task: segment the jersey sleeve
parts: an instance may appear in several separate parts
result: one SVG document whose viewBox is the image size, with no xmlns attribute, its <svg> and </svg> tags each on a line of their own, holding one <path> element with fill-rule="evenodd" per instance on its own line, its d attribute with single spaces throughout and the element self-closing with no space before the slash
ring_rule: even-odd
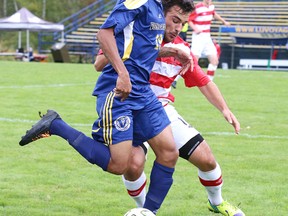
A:
<svg viewBox="0 0 288 216">
<path fill-rule="evenodd" d="M 185 86 L 189 88 L 197 86 L 197 87 L 201 87 L 206 85 L 211 81 L 207 75 L 206 75 L 198 64 L 197 61 L 197 59 L 192 55 L 193 57 L 194 67 L 193 71 L 188 71 L 182 76 L 184 79 Z"/>
<path fill-rule="evenodd" d="M 195 19 L 197 16 L 196 10 L 194 10 L 190 15 L 188 19 L 188 21 L 192 21 L 195 20 Z"/>
<path fill-rule="evenodd" d="M 114 28 L 114 33 L 116 34 L 120 32 L 127 26 L 132 22 L 134 21 L 135 17 L 143 12 L 149 6 L 146 4 L 149 0 L 140 0 L 136 3 L 138 4 L 133 4 L 133 0 L 124 0 L 126 1 L 121 0 L 120 2 L 119 0 L 111 13 L 99 29 Z"/>
</svg>

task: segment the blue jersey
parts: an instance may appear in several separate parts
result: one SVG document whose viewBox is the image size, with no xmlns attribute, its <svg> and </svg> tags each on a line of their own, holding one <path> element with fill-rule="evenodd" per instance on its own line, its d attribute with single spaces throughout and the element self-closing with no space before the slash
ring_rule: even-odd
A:
<svg viewBox="0 0 288 216">
<path fill-rule="evenodd" d="M 163 38 L 165 27 L 165 19 L 161 0 L 119 0 L 111 13 L 104 23 L 100 28 L 114 28 L 114 33 L 119 53 L 129 73 L 132 86 L 132 90 L 129 97 L 139 97 L 142 93 L 141 88 L 150 88 L 149 80 L 151 71 L 158 54 Z M 106 93 L 111 91 L 115 88 L 118 75 L 112 66 L 109 63 L 103 70 L 99 77 L 93 92 L 93 95 L 98 95 L 102 93 Z"/>
</svg>

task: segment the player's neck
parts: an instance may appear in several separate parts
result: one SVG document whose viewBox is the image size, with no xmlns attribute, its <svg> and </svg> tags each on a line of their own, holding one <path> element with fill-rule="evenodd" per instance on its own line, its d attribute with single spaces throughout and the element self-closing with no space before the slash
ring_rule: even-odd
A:
<svg viewBox="0 0 288 216">
<path fill-rule="evenodd" d="M 203 1 L 204 6 L 209 7 L 212 3 L 213 2 L 209 2 Z"/>
</svg>

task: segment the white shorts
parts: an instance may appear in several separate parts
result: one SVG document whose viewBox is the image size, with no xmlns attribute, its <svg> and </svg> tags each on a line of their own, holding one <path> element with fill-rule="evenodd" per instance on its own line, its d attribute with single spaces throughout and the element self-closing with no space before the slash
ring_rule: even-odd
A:
<svg viewBox="0 0 288 216">
<path fill-rule="evenodd" d="M 198 33 L 200 34 L 193 33 L 192 36 L 191 52 L 195 55 L 199 57 L 206 57 L 209 55 L 217 55 L 217 51 L 213 42 L 211 38 L 210 33 Z"/>
<path fill-rule="evenodd" d="M 177 148 L 179 151 L 179 156 L 187 160 L 189 160 L 190 155 L 192 154 L 197 147 L 201 144 L 204 139 L 198 131 L 188 123 L 181 117 L 173 106 L 168 103 L 164 108 L 167 114 L 170 121 L 171 121 L 171 125 L 172 131 Z M 147 157 L 147 151 L 149 147 L 148 143 L 146 142 L 143 144 L 145 145 L 141 145 Z"/>
<path fill-rule="evenodd" d="M 171 125 L 174 138 L 177 148 L 178 150 L 190 140 L 194 137 L 199 134 L 199 132 L 182 118 L 173 106 L 169 104 L 167 104 L 164 108 L 167 114 L 170 121 L 171 121 Z"/>
</svg>

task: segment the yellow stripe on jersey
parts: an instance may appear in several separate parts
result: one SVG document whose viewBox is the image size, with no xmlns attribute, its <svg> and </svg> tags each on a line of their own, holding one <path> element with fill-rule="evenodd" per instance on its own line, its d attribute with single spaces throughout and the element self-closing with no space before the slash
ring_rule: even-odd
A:
<svg viewBox="0 0 288 216">
<path fill-rule="evenodd" d="M 101 128 L 101 123 L 100 122 L 102 121 L 98 121 L 97 126 L 99 127 L 96 129 L 92 129 L 92 132 L 97 133 Z"/>
<path fill-rule="evenodd" d="M 131 10 L 134 9 L 138 8 L 147 2 L 149 0 L 126 0 L 124 3 L 124 4 L 126 8 Z"/>
<path fill-rule="evenodd" d="M 93 130 L 91 131 L 95 133 L 96 133 L 101 129 L 98 125 L 98 128 Z M 99 126 L 99 123 L 98 124 Z"/>
<path fill-rule="evenodd" d="M 134 37 L 132 38 L 130 39 L 132 39 L 128 45 L 127 49 L 126 49 L 122 58 L 123 61 L 127 60 L 130 56 L 132 50 Z"/>
<path fill-rule="evenodd" d="M 109 145 L 112 144 L 112 128 L 113 124 L 112 119 L 112 108 L 113 102 L 115 95 L 115 93 L 113 92 L 111 92 L 107 95 L 103 110 L 103 134 L 104 142 Z"/>
<path fill-rule="evenodd" d="M 134 38 L 133 33 L 134 21 L 132 22 L 124 28 L 124 53 L 122 59 L 124 61 L 128 59 L 129 58 L 132 51 Z"/>
</svg>

